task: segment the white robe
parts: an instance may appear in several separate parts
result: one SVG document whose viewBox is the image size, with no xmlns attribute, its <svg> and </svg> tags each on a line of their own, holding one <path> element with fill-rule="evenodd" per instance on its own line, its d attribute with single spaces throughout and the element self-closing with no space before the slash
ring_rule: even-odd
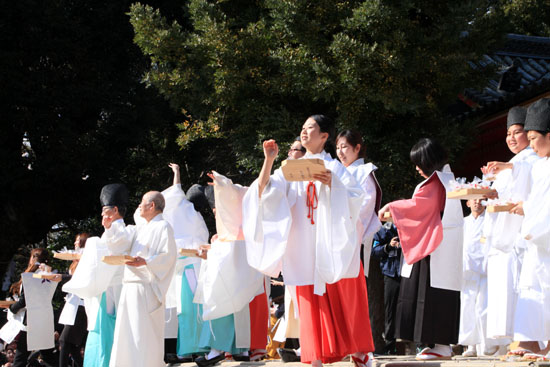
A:
<svg viewBox="0 0 550 367">
<path fill-rule="evenodd" d="M 485 217 L 485 211 L 476 219 L 472 214 L 464 219 L 463 273 L 464 280 L 461 295 L 461 310 L 459 336 L 459 344 L 466 345 L 480 345 L 481 352 L 488 346 L 497 345 L 495 339 L 486 339 L 487 301 L 487 283 L 486 258 L 488 247 L 479 240 L 482 236 L 483 224 Z"/>
<path fill-rule="evenodd" d="M 490 249 L 488 253 L 487 266 L 488 296 L 487 327 L 487 338 L 502 338 L 506 342 L 512 342 L 514 319 L 517 297 L 517 287 L 523 249 L 525 245 L 523 240 L 520 236 L 520 230 L 523 220 L 521 216 L 504 212 L 487 213 L 483 231 L 486 242 Z M 513 176 L 511 170 L 504 170 L 498 174 L 492 187 L 497 190 L 500 199 L 518 202 L 526 199 L 531 186 L 529 174 Z M 531 148 L 527 147 L 509 161 L 515 164 L 522 162 L 530 166 L 538 158 Z"/>
<path fill-rule="evenodd" d="M 163 213 L 163 218 L 173 227 L 175 242 L 178 249 L 199 249 L 199 246 L 208 243 L 209 233 L 203 218 L 194 208 L 193 204 L 187 200 L 180 184 L 176 184 L 163 191 L 162 194 L 165 199 L 165 207 Z M 165 328 L 165 338 L 177 338 L 178 334 L 178 321 L 177 314 L 180 314 L 182 309 L 181 302 L 181 289 L 185 267 L 192 264 L 194 269 L 185 270 L 187 281 L 191 290 L 195 291 L 200 270 L 201 264 L 201 259 L 196 257 L 188 257 L 181 259 L 178 257 L 173 277 L 166 295 Z M 139 215 L 139 207 L 134 216 L 143 220 Z"/>
<path fill-rule="evenodd" d="M 108 247 L 114 253 L 139 256 L 145 259 L 147 265 L 136 267 L 124 265 L 123 283 L 116 320 L 113 345 L 110 362 L 110 367 L 165 367 L 164 358 L 165 296 L 172 278 L 177 254 L 173 231 L 170 225 L 159 214 L 145 224 L 137 226 L 134 236 L 129 237 L 120 232 L 111 231 L 112 227 L 106 230 L 104 236 Z"/>
<path fill-rule="evenodd" d="M 260 199 L 257 180 L 253 183 L 243 199 L 243 230 L 246 241 L 248 264 L 265 274 L 275 278 L 282 270 L 286 285 L 314 285 L 314 294 L 323 295 L 326 290 L 326 284 L 332 284 L 344 278 L 354 278 L 358 276 L 360 263 L 357 227 L 360 207 L 363 201 L 364 192 L 352 175 L 342 164 L 335 160 L 326 152 L 314 155 L 306 154 L 303 158 L 315 158 L 324 159 L 325 167 L 332 172 L 331 188 L 316 181 L 314 182 L 318 199 L 318 205 L 313 214 L 314 224 L 307 218 L 308 210 L 306 203 L 308 181 L 287 182 L 280 169 L 274 171 Z"/>
<path fill-rule="evenodd" d="M 373 236 L 380 228 L 382 224 L 378 218 L 377 212 L 380 207 L 381 197 L 381 189 L 373 172 L 378 168 L 371 163 L 364 164 L 364 159 L 360 158 L 347 167 L 350 172 L 363 189 L 365 194 L 359 215 L 358 227 L 359 243 L 364 245 L 363 253 L 364 265 L 364 272 L 366 276 L 368 275 Z"/>
<path fill-rule="evenodd" d="M 250 323 L 248 305 L 258 295 L 264 293 L 264 275 L 250 266 L 247 261 L 246 249 L 242 229 L 242 199 L 248 188 L 235 184 L 229 179 L 214 171 L 214 190 L 216 205 L 216 226 L 218 238 L 211 245 L 207 260 L 203 261 L 194 300 L 195 303 L 203 304 L 203 320 L 214 320 L 231 314 L 235 315 L 236 348 L 248 348 L 250 344 Z"/>
<path fill-rule="evenodd" d="M 547 157 L 536 162 L 530 167 L 524 164 L 514 165 L 514 175 L 524 175 L 526 170 L 529 170 L 532 181 L 532 187 L 528 198 L 523 204 L 525 215 L 521 231 L 522 238 L 526 239 L 527 245 L 523 260 L 519 282 L 519 293 L 515 315 L 514 334 L 514 340 L 525 341 L 545 341 L 550 340 L 550 225 L 550 161 Z"/>
<path fill-rule="evenodd" d="M 102 257 L 107 256 L 112 254 L 108 248 L 105 241 L 98 237 L 88 238 L 77 268 L 69 281 L 63 285 L 62 289 L 64 292 L 74 294 L 83 299 L 87 316 L 88 324 L 88 330 L 94 330 L 102 294 L 108 290 L 110 295 L 108 304 L 112 315 L 117 307 L 122 283 L 123 267 L 110 265 L 102 262 Z M 134 235 L 135 226 L 126 226 L 123 220 L 120 219 L 112 223 L 111 231 L 117 231 L 122 235 L 130 237 Z"/>
<path fill-rule="evenodd" d="M 54 335 L 54 320 L 53 309 L 51 301 L 58 283 L 52 281 L 34 278 L 32 273 L 23 273 L 22 275 L 27 317 L 27 350 L 39 350 L 52 348 L 55 346 Z"/>
</svg>

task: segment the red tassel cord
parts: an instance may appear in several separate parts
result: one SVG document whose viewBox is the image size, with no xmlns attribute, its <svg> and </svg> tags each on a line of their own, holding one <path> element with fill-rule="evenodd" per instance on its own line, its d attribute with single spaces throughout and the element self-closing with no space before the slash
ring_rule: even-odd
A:
<svg viewBox="0 0 550 367">
<path fill-rule="evenodd" d="M 313 214 L 315 209 L 317 209 L 318 205 L 318 199 L 315 185 L 311 180 L 308 184 L 306 192 L 307 193 L 306 198 L 306 205 L 308 208 L 308 213 L 307 218 L 311 218 L 311 225 L 315 224 L 314 221 Z"/>
</svg>

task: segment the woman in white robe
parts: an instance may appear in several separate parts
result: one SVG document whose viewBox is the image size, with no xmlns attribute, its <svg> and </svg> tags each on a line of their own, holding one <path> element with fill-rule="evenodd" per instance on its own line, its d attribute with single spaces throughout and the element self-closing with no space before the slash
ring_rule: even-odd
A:
<svg viewBox="0 0 550 367">
<path fill-rule="evenodd" d="M 251 186 L 243 199 L 243 227 L 249 264 L 267 275 L 276 277 L 282 269 L 285 284 L 296 286 L 300 324 L 301 362 L 317 366 L 341 360 L 346 354 L 353 354 L 353 362 L 360 367 L 372 364 L 367 354 L 374 350 L 368 315 L 368 305 L 364 276 L 361 270 L 357 229 L 360 208 L 363 201 L 363 190 L 345 167 L 335 160 L 324 150 L 326 142 L 333 136 L 333 123 L 327 116 L 315 115 L 307 119 L 300 134 L 302 144 L 308 152 L 302 159 L 322 159 L 327 169 L 324 173 L 312 176 L 315 181 L 287 181 L 279 168 L 271 175 L 274 161 L 278 154 L 278 146 L 274 140 L 265 141 L 263 145 L 265 160 L 259 177 Z"/>
<path fill-rule="evenodd" d="M 208 325 L 201 320 L 199 307 L 193 301 L 201 266 L 201 258 L 192 256 L 178 256 L 174 274 L 166 298 L 166 324 L 165 339 L 177 338 L 177 344 L 176 351 L 178 356 L 189 356 L 207 351 L 199 346 L 201 333 L 208 331 Z M 179 165 L 170 162 L 169 166 L 174 174 L 172 186 L 162 192 L 166 203 L 163 213 L 163 217 L 172 227 L 177 248 L 187 250 L 199 250 L 200 246 L 207 243 L 209 234 L 203 218 L 200 213 L 196 211 L 193 205 L 187 198 L 181 187 L 180 172 Z M 139 215 L 135 215 L 136 223 L 140 219 Z"/>
<path fill-rule="evenodd" d="M 201 338 L 202 345 L 212 349 L 208 355 L 194 361 L 199 365 L 204 366 L 213 364 L 223 357 L 223 352 L 231 354 L 235 360 L 245 359 L 258 360 L 264 357 L 267 340 L 267 320 L 268 316 L 267 301 L 264 284 L 265 276 L 247 264 L 246 249 L 242 229 L 242 199 L 248 188 L 234 183 L 225 176 L 213 172 L 207 175 L 212 179 L 213 191 L 203 192 L 215 214 L 217 232 L 212 241 L 207 257 L 203 262 L 194 301 L 202 305 L 203 319 L 209 323 L 211 330 Z M 251 356 L 240 355 L 249 351 Z M 223 326 L 224 334 L 219 333 Z"/>
<path fill-rule="evenodd" d="M 531 183 L 530 191 L 527 200 L 521 202 L 510 211 L 515 214 L 524 216 L 521 231 L 521 238 L 525 240 L 527 245 L 519 278 L 519 293 L 515 312 L 514 339 L 520 341 L 519 348 L 537 353 L 548 353 L 549 346 L 545 348 L 541 343 L 550 340 L 550 309 L 548 305 L 550 301 L 550 227 L 547 222 L 550 217 L 550 159 L 550 99 L 541 99 L 533 104 L 528 108 L 525 120 L 525 128 L 530 145 L 533 150 L 541 159 L 533 164 L 524 161 L 504 163 L 498 162 L 492 162 L 486 167 L 497 172 L 505 172 L 510 170 L 514 180 L 524 180 L 527 175 Z"/>
<path fill-rule="evenodd" d="M 489 251 L 487 257 L 487 278 L 488 290 L 487 323 L 487 337 L 499 340 L 500 345 L 509 344 L 512 340 L 514 332 L 514 315 L 517 299 L 517 288 L 525 244 L 520 234 L 523 217 L 506 212 L 486 213 L 483 232 Z M 516 155 L 508 162 L 512 164 L 523 162 L 529 166 L 539 159 L 530 147 L 524 127 L 526 112 L 525 107 L 514 107 L 508 112 L 506 142 L 509 150 Z M 513 178 L 511 170 L 494 171 L 490 162 L 486 167 L 482 168 L 485 174 L 496 173 L 496 179 L 492 186 L 497 191 L 499 200 L 517 203 L 526 199 L 530 189 L 530 177 L 527 173 Z M 521 355 L 537 346 L 523 345 L 519 348 L 509 352 L 515 355 Z"/>
<path fill-rule="evenodd" d="M 363 254 L 365 275 L 368 275 L 369 263 L 373 237 L 382 225 L 377 214 L 380 207 L 382 193 L 375 175 L 377 168 L 373 163 L 364 163 L 365 148 L 360 133 L 356 131 L 346 130 L 339 133 L 336 139 L 336 150 L 338 158 L 353 176 L 363 189 L 365 193 L 359 216 L 358 226 L 359 243 L 364 245 L 364 250 Z"/>
</svg>

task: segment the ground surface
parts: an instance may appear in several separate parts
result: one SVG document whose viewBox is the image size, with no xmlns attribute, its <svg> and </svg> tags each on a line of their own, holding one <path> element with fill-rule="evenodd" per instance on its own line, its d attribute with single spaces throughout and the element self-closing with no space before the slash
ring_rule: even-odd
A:
<svg viewBox="0 0 550 367">
<path fill-rule="evenodd" d="M 463 366 L 472 367 L 508 367 L 531 366 L 550 367 L 550 362 L 520 362 L 502 361 L 496 357 L 485 357 L 473 358 L 455 357 L 451 360 L 441 361 L 424 362 L 415 360 L 414 356 L 398 356 L 394 357 L 386 356 L 376 357 L 373 367 L 404 367 L 408 366 L 431 367 L 459 367 Z M 216 367 L 234 367 L 238 366 L 245 367 L 305 367 L 309 365 L 298 363 L 283 363 L 279 360 L 268 360 L 270 361 L 252 362 L 226 362 L 216 365 Z M 344 361 L 326 365 L 324 366 L 345 367 L 354 367 L 353 363 Z M 195 363 L 183 363 L 176 366 L 189 367 L 196 367 Z"/>
</svg>

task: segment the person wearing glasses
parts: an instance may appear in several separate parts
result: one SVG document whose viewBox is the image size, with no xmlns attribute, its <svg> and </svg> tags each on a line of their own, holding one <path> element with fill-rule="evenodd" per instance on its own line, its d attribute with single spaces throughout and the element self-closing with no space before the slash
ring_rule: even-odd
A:
<svg viewBox="0 0 550 367">
<path fill-rule="evenodd" d="M 303 157 L 306 153 L 306 148 L 302 146 L 300 139 L 300 137 L 297 137 L 293 143 L 291 145 L 288 151 L 288 159 L 298 159 Z"/>
</svg>

